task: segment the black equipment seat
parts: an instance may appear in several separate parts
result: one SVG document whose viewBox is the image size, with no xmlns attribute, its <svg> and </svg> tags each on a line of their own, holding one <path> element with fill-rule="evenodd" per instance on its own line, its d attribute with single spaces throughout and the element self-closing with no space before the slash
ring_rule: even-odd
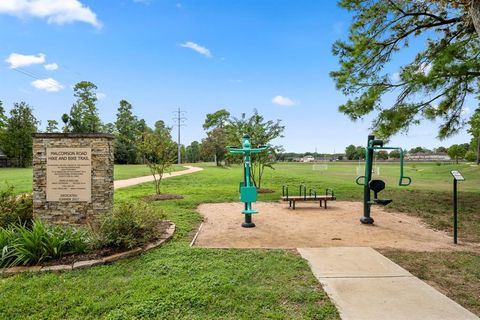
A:
<svg viewBox="0 0 480 320">
<path fill-rule="evenodd" d="M 385 182 L 382 180 L 371 180 L 369 183 L 369 187 L 373 192 L 374 190 L 374 197 L 373 202 L 376 204 L 383 205 L 387 205 L 393 201 L 392 199 L 378 199 L 378 193 L 383 190 L 385 189 Z"/>
</svg>

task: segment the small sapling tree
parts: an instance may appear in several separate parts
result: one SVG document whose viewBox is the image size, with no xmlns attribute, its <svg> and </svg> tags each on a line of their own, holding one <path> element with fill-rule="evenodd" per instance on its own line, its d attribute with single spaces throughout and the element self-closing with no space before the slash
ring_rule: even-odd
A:
<svg viewBox="0 0 480 320">
<path fill-rule="evenodd" d="M 145 162 L 154 178 L 155 188 L 156 193 L 158 196 L 161 192 L 160 188 L 162 180 L 163 174 L 168 171 L 173 163 L 175 163 L 176 155 L 176 147 L 171 137 L 170 128 L 165 127 L 163 121 L 157 121 L 155 125 L 155 129 L 145 133 L 140 148 L 144 156 Z"/>
</svg>

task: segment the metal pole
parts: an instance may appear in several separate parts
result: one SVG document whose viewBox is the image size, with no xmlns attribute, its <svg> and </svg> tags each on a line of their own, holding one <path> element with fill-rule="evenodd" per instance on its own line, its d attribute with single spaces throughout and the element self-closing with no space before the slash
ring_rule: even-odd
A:
<svg viewBox="0 0 480 320">
<path fill-rule="evenodd" d="M 370 192 L 369 183 L 371 179 L 372 165 L 373 151 L 373 147 L 370 142 L 374 140 L 374 135 L 369 135 L 368 138 L 367 146 L 365 154 L 366 155 L 365 164 L 365 171 L 364 194 L 364 212 L 363 216 L 360 220 L 362 224 L 373 224 L 374 220 L 370 216 Z"/>
<path fill-rule="evenodd" d="M 177 156 L 177 160 L 178 164 L 181 164 L 181 146 L 180 142 L 181 126 L 181 111 L 179 107 L 178 112 L 178 119 L 177 117 L 178 123 L 178 145 Z"/>
<path fill-rule="evenodd" d="M 457 239 L 458 235 L 457 230 L 458 226 L 457 219 L 457 181 L 454 177 L 453 186 L 453 211 L 454 237 L 454 244 L 457 244 Z"/>
</svg>

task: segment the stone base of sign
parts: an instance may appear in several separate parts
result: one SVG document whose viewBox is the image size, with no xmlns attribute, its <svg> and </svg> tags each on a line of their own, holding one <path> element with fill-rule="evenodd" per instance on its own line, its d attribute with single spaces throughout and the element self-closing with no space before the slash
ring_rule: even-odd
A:
<svg viewBox="0 0 480 320">
<path fill-rule="evenodd" d="M 26 272 L 59 272 L 86 268 L 101 265 L 110 264 L 116 261 L 139 255 L 140 253 L 148 251 L 161 245 L 172 238 L 176 228 L 175 223 L 169 222 L 170 224 L 168 228 L 162 233 L 158 240 L 142 247 L 135 248 L 131 250 L 114 254 L 100 259 L 80 261 L 76 261 L 71 264 L 65 265 L 66 264 L 49 266 L 22 266 L 0 269 L 0 275 L 11 275 Z"/>
<path fill-rule="evenodd" d="M 113 205 L 113 186 L 114 155 L 113 142 L 114 136 L 107 134 L 78 134 L 56 133 L 38 133 L 33 135 L 33 206 L 34 216 L 38 217 L 47 222 L 56 224 L 77 226 L 86 224 L 98 215 L 110 211 Z M 85 165 L 85 152 L 78 152 L 88 150 L 88 166 Z M 70 198 L 63 195 L 56 195 L 55 192 L 61 193 L 62 187 Z M 51 180 L 56 179 L 54 188 L 51 181 L 47 184 L 47 174 Z M 52 195 L 57 196 L 54 201 L 47 201 L 47 193 L 52 200 Z M 53 157 L 51 156 L 72 154 L 72 157 Z M 64 164 L 63 170 L 61 162 L 64 158 Z M 85 169 L 81 168 L 88 168 L 89 172 L 85 173 Z M 71 176 L 69 178 L 69 171 L 73 171 Z M 78 164 L 78 172 L 74 172 Z M 76 192 L 80 194 L 77 199 Z M 53 165 L 59 166 L 52 169 Z M 87 190 L 88 196 L 84 197 Z M 64 177 L 58 177 L 61 173 Z"/>
</svg>

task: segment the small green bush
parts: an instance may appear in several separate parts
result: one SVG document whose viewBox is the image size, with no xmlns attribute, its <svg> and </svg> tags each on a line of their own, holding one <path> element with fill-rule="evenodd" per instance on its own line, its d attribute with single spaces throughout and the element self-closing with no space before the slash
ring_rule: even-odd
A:
<svg viewBox="0 0 480 320">
<path fill-rule="evenodd" d="M 15 195 L 13 186 L 10 186 L 5 189 L 0 191 L 0 227 L 4 228 L 14 223 L 26 226 L 31 226 L 33 218 L 33 203 L 31 194 L 27 194 Z"/>
<path fill-rule="evenodd" d="M 158 227 L 160 222 L 165 216 L 163 212 L 155 212 L 145 204 L 137 203 L 121 203 L 114 208 L 112 212 L 99 217 L 99 220 L 91 227 L 96 238 L 97 247 L 102 248 L 114 248 L 129 249 L 146 244 L 154 239 L 158 236 Z"/>
<path fill-rule="evenodd" d="M 471 162 L 475 162 L 477 159 L 477 155 L 474 151 L 468 150 L 470 151 L 467 151 L 464 158 L 468 161 Z"/>
<path fill-rule="evenodd" d="M 0 246 L 1 250 L 0 261 L 0 267 L 4 267 L 33 264 L 73 254 L 85 253 L 91 244 L 91 238 L 86 231 L 80 229 L 76 229 L 58 226 L 49 226 L 39 220 L 34 220 L 30 229 L 23 225 L 15 224 L 11 225 L 7 228 L 0 228 Z"/>
</svg>

